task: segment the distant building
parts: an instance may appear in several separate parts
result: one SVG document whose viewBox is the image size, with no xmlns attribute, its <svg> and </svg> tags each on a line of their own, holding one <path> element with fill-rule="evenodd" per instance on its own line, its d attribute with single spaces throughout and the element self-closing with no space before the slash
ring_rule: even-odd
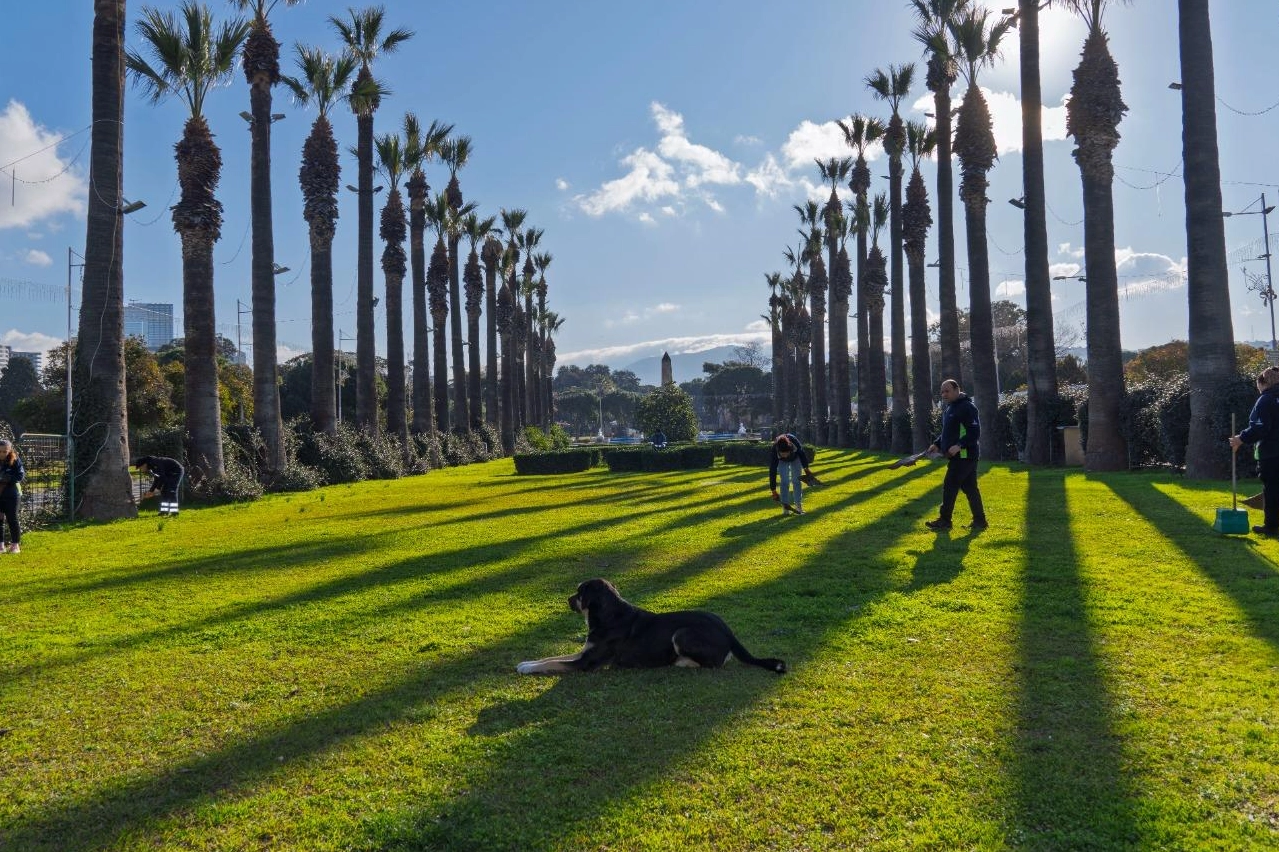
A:
<svg viewBox="0 0 1279 852">
<path fill-rule="evenodd" d="M 17 351 L 8 346 L 4 346 L 5 354 L 3 357 L 3 367 L 7 368 L 8 364 L 15 360 L 26 360 L 31 362 L 37 375 L 40 373 L 43 367 L 44 353 L 40 352 L 31 352 Z"/>
<path fill-rule="evenodd" d="M 668 353 L 664 351 L 661 362 L 661 382 L 664 387 L 667 384 L 673 383 L 673 368 L 672 361 Z"/>
<path fill-rule="evenodd" d="M 131 301 L 124 307 L 124 327 L 125 335 L 130 337 L 134 336 L 143 338 L 147 349 L 153 352 L 157 351 L 170 343 L 174 340 L 173 327 L 173 305 L 169 303 L 144 303 Z"/>
</svg>

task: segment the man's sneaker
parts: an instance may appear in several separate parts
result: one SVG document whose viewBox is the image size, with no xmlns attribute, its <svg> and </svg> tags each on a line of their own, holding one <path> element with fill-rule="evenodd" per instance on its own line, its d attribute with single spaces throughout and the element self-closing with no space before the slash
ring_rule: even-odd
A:
<svg viewBox="0 0 1279 852">
<path fill-rule="evenodd" d="M 782 503 L 782 510 L 784 516 L 793 511 L 793 506 L 789 503 Z"/>
<path fill-rule="evenodd" d="M 974 531 L 986 530 L 990 526 L 986 520 L 979 521 L 975 520 L 967 526 Z"/>
<path fill-rule="evenodd" d="M 951 530 L 953 526 L 951 521 L 938 518 L 934 520 L 925 522 L 925 526 L 930 529 L 936 531 L 942 531 Z"/>
<path fill-rule="evenodd" d="M 16 543 L 9 546 L 7 552 L 10 553 L 16 554 L 21 552 L 20 546 Z"/>
<path fill-rule="evenodd" d="M 792 509 L 796 515 L 800 515 L 806 514 L 805 513 L 802 507 L 797 506 Z"/>
</svg>

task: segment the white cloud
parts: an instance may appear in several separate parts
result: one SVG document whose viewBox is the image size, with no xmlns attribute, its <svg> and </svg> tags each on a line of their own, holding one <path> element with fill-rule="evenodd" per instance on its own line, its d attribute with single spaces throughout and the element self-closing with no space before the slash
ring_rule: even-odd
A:
<svg viewBox="0 0 1279 852">
<path fill-rule="evenodd" d="M 605 183 L 595 192 L 575 198 L 582 210 L 589 215 L 598 217 L 607 213 L 625 211 L 638 201 L 652 201 L 669 196 L 679 196 L 681 187 L 674 177 L 674 168 L 656 154 L 642 147 L 620 161 L 631 170 L 623 177 Z"/>
<path fill-rule="evenodd" d="M 660 103 L 655 102 L 650 105 L 654 119 L 663 134 L 658 146 L 658 152 L 667 159 L 684 165 L 686 171 L 684 182 L 687 187 L 695 188 L 703 184 L 735 185 L 741 182 L 740 166 L 726 156 L 705 146 L 692 143 L 688 139 L 684 130 L 684 119 L 681 115 L 670 110 Z"/>
<path fill-rule="evenodd" d="M 46 252 L 40 250 L 32 249 L 27 251 L 23 257 L 24 262 L 32 266 L 47 267 L 52 265 L 52 260 Z"/>
<path fill-rule="evenodd" d="M 11 329 L 0 335 L 0 342 L 17 351 L 32 352 L 46 352 L 64 343 L 63 339 L 40 333 L 28 333 L 19 331 L 15 329 Z"/>
<path fill-rule="evenodd" d="M 562 191 L 566 191 L 570 188 L 570 184 L 562 178 L 556 178 L 555 183 L 557 190 Z"/>
<path fill-rule="evenodd" d="M 762 140 L 760 138 L 753 135 L 739 135 L 734 138 L 734 144 L 750 146 L 757 146 L 762 144 Z"/>
<path fill-rule="evenodd" d="M 12 99 L 0 116 L 0 150 L 4 164 L 19 157 L 24 157 L 21 162 L 7 168 L 0 176 L 5 184 L 11 184 L 11 175 L 16 171 L 18 182 L 12 203 L 0 204 L 0 229 L 26 227 L 61 213 L 81 214 L 85 208 L 86 185 L 82 174 L 60 155 L 76 151 L 75 143 L 55 147 L 60 135 L 38 125 L 24 105 Z M 24 182 L 40 181 L 39 187 Z"/>
<path fill-rule="evenodd" d="M 1018 297 L 1024 294 L 1026 290 L 1024 280 L 1006 280 L 1000 282 L 996 287 L 994 293 L 997 296 L 1006 299 L 1010 299 Z"/>
<path fill-rule="evenodd" d="M 673 216 L 677 215 L 676 210 L 671 206 L 668 205 L 661 208 L 660 212 L 667 216 Z"/>
<path fill-rule="evenodd" d="M 646 224 L 651 225 L 655 224 L 655 221 L 651 215 L 647 212 L 641 212 L 637 218 L 639 222 Z"/>
<path fill-rule="evenodd" d="M 723 333 L 698 336 L 666 338 L 558 354 L 558 363 L 590 364 L 595 363 L 614 363 L 655 354 L 665 351 L 673 355 L 703 352 L 721 346 L 731 346 L 754 342 L 771 343 L 771 334 L 766 328 L 761 330 L 751 330 L 739 333 Z"/>
<path fill-rule="evenodd" d="M 1021 151 L 1022 147 L 1022 105 L 1016 94 L 1009 92 L 997 92 L 981 87 L 992 117 L 993 131 L 999 154 Z M 1042 107 L 1042 134 L 1045 142 L 1066 140 L 1066 121 L 1065 96 L 1060 107 Z M 912 107 L 918 111 L 930 110 L 934 107 L 931 94 L 917 100 Z M 955 105 L 962 103 L 962 97 Z"/>
<path fill-rule="evenodd" d="M 1073 248 L 1071 242 L 1059 243 L 1057 254 L 1080 259 L 1084 258 L 1084 251 L 1083 247 Z"/>
<path fill-rule="evenodd" d="M 852 152 L 845 141 L 843 133 L 834 120 L 818 124 L 805 119 L 796 129 L 791 132 L 782 146 L 781 151 L 787 169 L 793 171 L 798 169 L 815 170 L 814 161 L 852 156 Z M 867 160 L 873 159 L 880 149 L 877 145 L 874 150 L 867 150 Z"/>
<path fill-rule="evenodd" d="M 678 311 L 680 306 L 672 303 L 660 303 L 651 309 L 650 310 L 654 313 L 672 313 Z"/>
<path fill-rule="evenodd" d="M 745 180 L 755 188 L 758 194 L 769 197 L 775 197 L 781 189 L 788 187 L 793 183 L 778 163 L 771 151 L 765 157 L 759 166 L 747 173 Z"/>
<path fill-rule="evenodd" d="M 771 328 L 769 322 L 760 318 L 748 324 L 744 329 L 748 332 L 760 332 L 767 333 L 771 342 Z"/>
<path fill-rule="evenodd" d="M 1078 263 L 1069 262 L 1051 264 L 1049 268 L 1050 276 L 1054 278 L 1060 277 L 1069 278 L 1081 274 L 1082 268 Z"/>
</svg>

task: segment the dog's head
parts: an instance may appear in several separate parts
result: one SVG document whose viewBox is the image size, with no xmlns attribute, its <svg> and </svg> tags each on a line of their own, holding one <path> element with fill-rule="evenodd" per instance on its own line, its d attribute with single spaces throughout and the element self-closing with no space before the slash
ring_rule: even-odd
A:
<svg viewBox="0 0 1279 852">
<path fill-rule="evenodd" d="M 588 617 L 593 613 L 598 617 L 606 619 L 611 611 L 624 607 L 625 603 L 617 589 L 608 580 L 596 578 L 579 583 L 575 594 L 568 599 L 568 604 L 572 610 Z"/>
</svg>

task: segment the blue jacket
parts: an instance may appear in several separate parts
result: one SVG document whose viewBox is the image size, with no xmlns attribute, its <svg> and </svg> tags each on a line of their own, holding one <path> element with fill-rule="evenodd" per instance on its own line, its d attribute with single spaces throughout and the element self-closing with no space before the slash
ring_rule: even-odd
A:
<svg viewBox="0 0 1279 852">
<path fill-rule="evenodd" d="M 978 460 L 979 456 L 979 445 L 980 427 L 978 411 L 970 396 L 961 393 L 955 400 L 947 405 L 943 413 L 941 434 L 932 442 L 945 454 L 953 446 L 957 444 L 962 448 L 955 458 Z"/>
<path fill-rule="evenodd" d="M 25 468 L 20 457 L 16 457 L 12 465 L 0 459 L 0 493 L 6 492 L 11 488 L 17 488 L 19 495 L 21 491 L 19 484 L 25 479 Z"/>
<path fill-rule="evenodd" d="M 809 467 L 810 461 L 799 439 L 794 434 L 788 433 L 784 437 L 788 437 L 795 448 L 795 452 L 788 461 L 799 460 L 804 470 Z M 771 449 L 770 457 L 769 486 L 770 490 L 776 490 L 778 468 L 781 460 L 778 454 L 776 442 L 774 442 Z"/>
<path fill-rule="evenodd" d="M 1255 444 L 1255 457 L 1259 459 L 1279 457 L 1279 386 L 1264 390 L 1256 401 L 1250 414 L 1248 426 L 1238 434 L 1243 443 Z"/>
</svg>

